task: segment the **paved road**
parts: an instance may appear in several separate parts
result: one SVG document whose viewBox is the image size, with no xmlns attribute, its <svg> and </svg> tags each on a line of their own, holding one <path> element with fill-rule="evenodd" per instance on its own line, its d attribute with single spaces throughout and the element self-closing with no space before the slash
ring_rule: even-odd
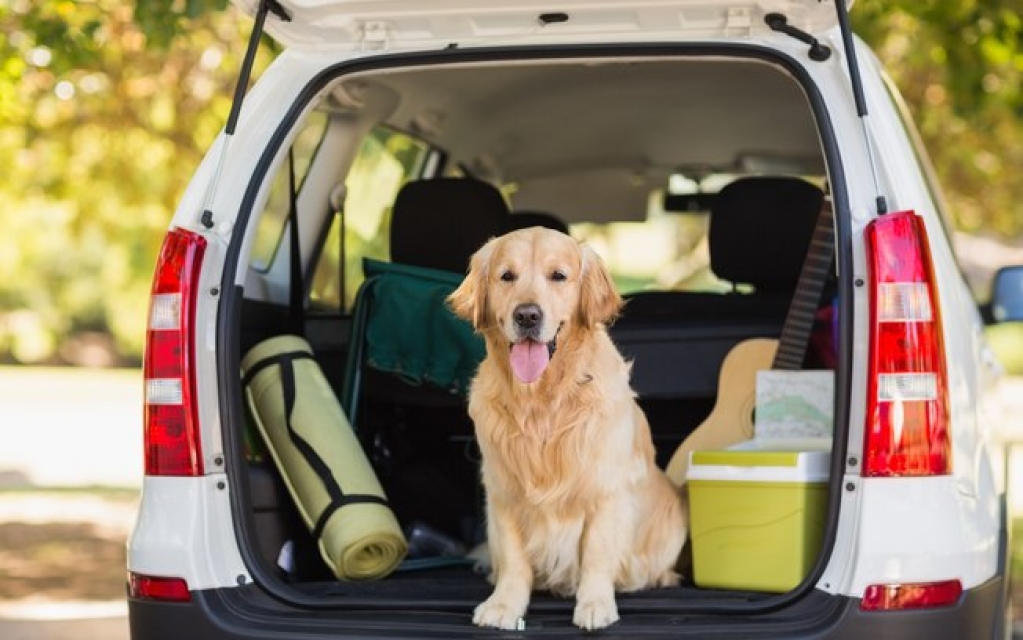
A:
<svg viewBox="0 0 1023 640">
<path fill-rule="evenodd" d="M 37 596 L 19 600 L 0 600 L 0 640 L 128 640 L 127 606 L 124 599 L 113 599 L 109 601 L 53 601 Z M 92 523 L 95 534 L 111 540 L 126 539 L 135 517 L 137 499 L 124 493 L 98 495 L 92 492 L 18 492 L 0 494 L 0 523 Z"/>
<path fill-rule="evenodd" d="M 30 483 L 37 486 L 105 486 L 140 487 L 142 472 L 142 378 L 139 370 L 100 371 L 66 368 L 0 367 L 0 464 L 0 482 L 8 485 Z"/>
<path fill-rule="evenodd" d="M 128 640 L 129 633 L 125 602 L 104 603 L 82 602 L 37 603 L 33 604 L 25 603 L 14 605 L 0 603 L 0 637 L 4 640 Z"/>
<path fill-rule="evenodd" d="M 70 369 L 55 370 L 0 366 L 0 480 L 0 488 L 30 485 L 41 487 L 79 487 L 102 486 L 138 489 L 141 485 L 141 416 L 142 398 L 141 375 L 138 371 L 100 372 Z M 13 602 L 0 601 L 0 640 L 129 640 L 126 602 L 52 602 L 30 600 Z M 60 520 L 96 522 L 115 531 L 110 534 L 126 537 L 134 517 L 132 502 L 103 500 L 89 495 L 61 499 L 12 494 L 0 498 L 0 521 L 34 522 Z"/>
<path fill-rule="evenodd" d="M 20 620 L 10 620 L 0 619 L 0 636 L 5 640 L 129 640 L 128 622 L 124 616 L 109 618 L 87 619 L 72 619 L 52 621 Z"/>
</svg>

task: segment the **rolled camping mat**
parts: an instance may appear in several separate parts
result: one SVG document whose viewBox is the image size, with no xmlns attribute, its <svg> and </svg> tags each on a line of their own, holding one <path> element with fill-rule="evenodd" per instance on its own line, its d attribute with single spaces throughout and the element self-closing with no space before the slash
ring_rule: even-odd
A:
<svg viewBox="0 0 1023 640">
<path fill-rule="evenodd" d="M 342 410 L 337 398 L 312 355 L 310 345 L 301 337 L 286 335 L 265 340 L 251 349 L 242 360 L 243 382 L 247 399 L 257 427 L 306 525 L 317 540 L 321 555 L 336 577 L 343 580 L 365 580 L 386 577 L 401 563 L 407 551 L 407 543 L 377 478 Z"/>
</svg>

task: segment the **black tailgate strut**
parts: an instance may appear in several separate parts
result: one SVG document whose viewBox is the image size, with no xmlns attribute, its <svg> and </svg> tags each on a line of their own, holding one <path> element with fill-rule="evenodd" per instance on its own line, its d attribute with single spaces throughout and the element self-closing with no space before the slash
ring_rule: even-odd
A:
<svg viewBox="0 0 1023 640">
<path fill-rule="evenodd" d="M 252 68 L 260 39 L 263 33 L 265 21 L 268 13 L 272 13 L 283 21 L 288 22 L 292 18 L 277 0 L 260 0 L 254 19 L 254 24 L 240 72 L 225 130 L 225 137 L 212 182 L 207 192 L 206 200 L 201 217 L 201 224 L 208 229 L 213 227 L 212 203 L 219 184 L 229 145 L 235 131 L 244 98 L 252 72 Z"/>
<path fill-rule="evenodd" d="M 848 10 L 845 0 L 834 0 L 843 43 L 846 53 L 846 58 L 849 69 L 851 86 L 858 115 L 861 122 L 876 194 L 876 208 L 878 216 L 887 213 L 887 205 L 886 200 L 880 189 L 874 151 L 866 125 L 866 119 L 868 112 L 863 91 L 862 81 L 859 71 L 855 50 L 852 31 L 849 23 Z"/>
</svg>

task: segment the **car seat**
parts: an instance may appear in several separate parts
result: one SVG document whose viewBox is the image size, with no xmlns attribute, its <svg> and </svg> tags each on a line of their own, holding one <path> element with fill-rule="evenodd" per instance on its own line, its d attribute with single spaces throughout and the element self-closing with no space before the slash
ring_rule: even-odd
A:
<svg viewBox="0 0 1023 640">
<path fill-rule="evenodd" d="M 569 235 L 569 227 L 567 223 L 559 217 L 551 213 L 540 211 L 514 211 L 509 217 L 509 231 L 537 226 L 544 227 L 556 230 Z"/>
<path fill-rule="evenodd" d="M 709 237 L 711 266 L 715 274 L 736 284 L 731 292 L 643 291 L 628 297 L 622 314 L 609 331 L 624 356 L 633 361 L 632 382 L 654 432 L 659 464 L 665 465 L 681 440 L 707 418 L 719 393 L 719 378 L 727 355 L 739 344 L 752 338 L 776 338 L 780 335 L 823 200 L 822 190 L 803 179 L 791 177 L 755 177 L 736 180 L 719 191 L 710 215 Z"/>
<path fill-rule="evenodd" d="M 445 299 L 463 280 L 472 254 L 491 237 L 501 235 L 507 229 L 508 207 L 496 187 L 469 178 L 444 178 L 407 183 L 400 191 L 393 206 L 390 240 L 391 262 L 364 260 L 365 280 L 356 297 L 342 393 L 342 406 L 368 452 L 405 527 L 424 525 L 471 544 L 479 536 L 478 471 L 471 457 L 474 450 L 472 424 L 466 412 L 466 396 L 471 379 L 485 354 L 485 345 L 469 323 L 451 313 Z"/>
</svg>

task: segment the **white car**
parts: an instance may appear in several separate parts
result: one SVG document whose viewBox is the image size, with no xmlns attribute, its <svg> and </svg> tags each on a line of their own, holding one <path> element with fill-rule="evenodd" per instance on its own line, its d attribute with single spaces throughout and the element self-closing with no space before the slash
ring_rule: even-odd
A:
<svg viewBox="0 0 1023 640">
<path fill-rule="evenodd" d="M 246 65 L 228 122 L 179 202 L 155 270 L 145 363 L 145 476 L 138 518 L 127 549 L 131 638 L 454 638 L 508 635 L 472 625 L 472 610 L 488 595 L 477 450 L 464 399 L 479 347 L 438 301 L 464 275 L 469 255 L 490 236 L 537 224 L 561 229 L 598 250 L 627 302 L 610 335 L 633 364 L 633 386 L 652 426 L 659 461 L 690 495 L 690 539 L 679 565 L 682 585 L 618 595 L 620 619 L 603 637 L 752 638 L 1000 638 L 1010 634 L 1006 486 L 995 430 L 1004 417 L 993 396 L 1002 371 L 984 339 L 985 322 L 1023 320 L 1023 268 L 999 271 L 991 302 L 979 309 L 957 265 L 941 195 L 900 99 L 870 50 L 849 31 L 846 4 L 814 0 L 583 0 L 572 2 L 236 0 L 255 19 L 248 60 L 264 30 L 284 49 L 249 91 Z M 575 637 L 571 599 L 540 591 L 513 633 L 516 637 Z"/>
</svg>

